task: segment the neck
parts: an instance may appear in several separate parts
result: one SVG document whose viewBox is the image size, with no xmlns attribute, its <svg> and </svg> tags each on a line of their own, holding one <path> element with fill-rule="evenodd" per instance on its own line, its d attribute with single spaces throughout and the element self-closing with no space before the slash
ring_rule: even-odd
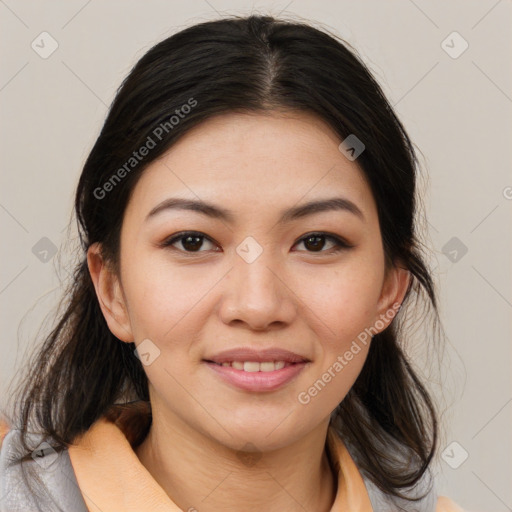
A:
<svg viewBox="0 0 512 512">
<path fill-rule="evenodd" d="M 328 423 L 324 422 L 302 439 L 290 445 L 268 452 L 253 454 L 237 452 L 189 428 L 173 416 L 172 423 L 158 415 L 153 414 L 153 421 L 147 438 L 134 450 L 140 461 L 178 507 L 185 511 L 216 512 L 227 512 L 243 510 L 249 512 L 265 510 L 269 512 L 314 510 L 320 512 L 329 512 L 335 499 L 337 484 L 325 450 L 325 445 Z"/>
</svg>

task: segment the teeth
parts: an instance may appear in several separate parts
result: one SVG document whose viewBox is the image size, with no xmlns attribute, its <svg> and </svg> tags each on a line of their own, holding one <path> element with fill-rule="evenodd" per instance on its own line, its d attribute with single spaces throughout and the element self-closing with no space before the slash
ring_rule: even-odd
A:
<svg viewBox="0 0 512 512">
<path fill-rule="evenodd" d="M 244 362 L 243 365 L 243 370 L 246 372 L 258 372 L 260 369 L 260 363 L 256 362 Z"/>
<path fill-rule="evenodd" d="M 228 362 L 224 362 L 220 365 L 225 366 L 231 366 L 238 370 L 242 370 L 248 372 L 268 372 L 278 370 L 290 365 L 292 363 L 286 363 L 283 361 L 255 362 L 251 361 L 234 361 L 230 363 Z"/>
<path fill-rule="evenodd" d="M 274 371 L 275 369 L 275 363 L 273 362 L 263 362 L 258 365 L 259 366 L 258 370 L 263 372 Z M 244 368 L 245 370 L 245 366 L 244 364 Z"/>
</svg>

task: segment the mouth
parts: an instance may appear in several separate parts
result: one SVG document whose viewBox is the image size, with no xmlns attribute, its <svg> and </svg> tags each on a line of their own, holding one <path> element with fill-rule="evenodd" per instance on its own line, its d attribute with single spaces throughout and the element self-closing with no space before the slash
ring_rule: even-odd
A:
<svg viewBox="0 0 512 512">
<path fill-rule="evenodd" d="M 247 392 L 259 393 L 275 391 L 284 387 L 292 382 L 310 363 L 307 361 L 296 362 L 282 361 L 225 361 L 221 363 L 210 360 L 203 360 L 203 362 L 212 371 L 215 378 L 219 378 L 222 383 L 227 384 L 233 388 Z"/>
<path fill-rule="evenodd" d="M 203 362 L 214 372 L 214 376 L 233 387 L 247 391 L 258 392 L 265 392 L 277 390 L 294 380 L 311 362 L 308 358 L 285 349 L 277 347 L 262 349 L 257 349 L 249 347 L 241 347 L 221 352 L 204 358 Z"/>
</svg>

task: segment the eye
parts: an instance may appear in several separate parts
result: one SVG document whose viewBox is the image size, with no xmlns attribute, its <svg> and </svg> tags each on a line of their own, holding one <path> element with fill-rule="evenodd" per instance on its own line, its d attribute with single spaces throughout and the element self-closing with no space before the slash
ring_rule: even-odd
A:
<svg viewBox="0 0 512 512">
<path fill-rule="evenodd" d="M 196 252 L 205 252 L 198 249 L 203 245 L 205 239 L 211 243 L 213 242 L 206 236 L 202 233 L 198 232 L 189 231 L 187 232 L 182 232 L 174 235 L 170 238 L 166 240 L 162 243 L 162 247 L 168 247 L 175 248 L 183 252 L 187 252 L 191 253 Z M 177 247 L 172 247 L 179 242 L 181 243 L 181 248 Z"/>
<path fill-rule="evenodd" d="M 354 246 L 339 237 L 321 232 L 316 232 L 308 234 L 300 239 L 298 243 L 303 243 L 306 247 L 310 249 L 308 252 L 331 252 L 336 253 Z M 330 241 L 334 245 L 329 249 L 335 249 L 331 251 L 323 250 L 326 244 L 326 240 Z"/>
<path fill-rule="evenodd" d="M 302 237 L 293 247 L 303 242 L 308 251 L 306 252 L 327 252 L 336 253 L 342 250 L 350 248 L 354 246 L 337 236 L 321 232 L 314 232 Z M 200 250 L 203 245 L 205 240 L 216 247 L 216 244 L 207 236 L 201 232 L 187 231 L 175 234 L 161 244 L 161 246 L 179 250 L 186 253 L 195 253 L 204 252 L 210 249 Z M 326 245 L 327 240 L 333 245 L 328 250 L 324 250 Z M 181 248 L 176 246 L 177 242 L 181 244 Z"/>
</svg>

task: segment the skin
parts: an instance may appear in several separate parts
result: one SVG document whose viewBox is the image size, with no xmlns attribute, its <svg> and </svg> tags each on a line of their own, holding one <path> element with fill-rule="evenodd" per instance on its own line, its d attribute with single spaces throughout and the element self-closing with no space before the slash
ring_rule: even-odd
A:
<svg viewBox="0 0 512 512">
<path fill-rule="evenodd" d="M 337 485 L 324 449 L 330 413 L 342 401 L 360 373 L 368 351 L 369 343 L 305 406 L 297 400 L 350 347 L 353 340 L 404 298 L 409 282 L 409 272 L 395 265 L 386 273 L 376 203 L 356 161 L 350 161 L 338 150 L 339 139 L 326 123 L 308 113 L 274 113 L 270 115 L 229 113 L 209 119 L 181 138 L 164 156 L 147 167 L 136 186 L 125 213 L 121 234 L 120 270 L 117 276 L 101 258 L 101 247 L 95 243 L 88 252 L 89 269 L 109 328 L 121 341 L 138 343 L 149 338 L 161 353 L 145 370 L 149 380 L 153 422 L 149 435 L 135 451 L 142 463 L 181 509 L 193 507 L 202 512 L 239 510 L 254 511 L 330 511 Z M 255 393 L 241 390 L 224 382 L 201 360 L 208 355 L 241 346 L 264 347 L 278 346 L 300 354 L 312 361 L 294 379 L 276 391 Z M 357 205 L 365 218 L 340 210 L 320 212 L 282 224 L 276 223 L 282 211 L 312 200 L 343 196 Z M 191 211 L 167 209 L 146 220 L 149 211 L 170 196 L 208 201 L 233 212 L 234 224 Z M 171 248 L 160 245 L 175 233 L 193 230 L 206 234 L 196 253 L 178 239 Z M 254 238 L 264 251 L 254 262 L 248 264 L 235 250 L 248 235 Z M 327 237 L 317 246 L 304 240 L 304 236 L 321 230 L 344 239 L 354 247 L 334 252 L 335 244 Z M 251 466 L 238 456 L 246 443 L 252 443 L 260 458 Z M 392 318 L 385 318 L 379 332 L 388 326 Z"/>
</svg>

